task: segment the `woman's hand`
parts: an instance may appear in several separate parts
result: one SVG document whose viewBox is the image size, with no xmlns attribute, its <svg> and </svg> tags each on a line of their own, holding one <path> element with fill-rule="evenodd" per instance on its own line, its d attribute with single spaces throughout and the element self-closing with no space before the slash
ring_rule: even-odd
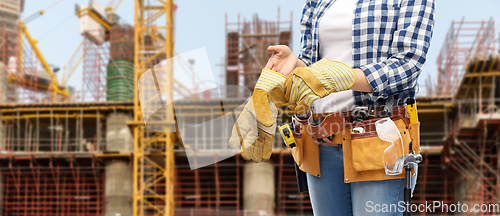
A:
<svg viewBox="0 0 500 216">
<path fill-rule="evenodd" d="M 305 63 L 298 59 L 292 52 L 288 46 L 282 45 L 277 45 L 275 46 L 269 46 L 267 51 L 273 53 L 273 54 L 268 61 L 265 67 L 273 71 L 275 71 L 287 76 L 297 67 L 306 67 Z"/>
</svg>

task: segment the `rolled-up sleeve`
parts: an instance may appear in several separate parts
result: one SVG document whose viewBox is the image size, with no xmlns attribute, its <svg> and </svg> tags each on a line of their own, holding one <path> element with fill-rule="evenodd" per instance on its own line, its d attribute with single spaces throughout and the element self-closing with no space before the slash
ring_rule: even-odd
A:
<svg viewBox="0 0 500 216">
<path fill-rule="evenodd" d="M 426 59 L 426 55 L 430 45 L 434 23 L 435 4 L 433 0 L 402 0 L 397 23 L 397 27 L 393 34 L 393 40 L 390 47 L 392 55 L 386 60 L 365 65 L 360 67 L 364 72 L 369 83 L 373 90 L 372 93 L 367 94 L 372 102 L 382 98 L 386 98 L 399 92 L 405 91 L 414 88 L 417 83 L 417 79 L 420 74 Z"/>
<path fill-rule="evenodd" d="M 315 6 L 310 4 L 316 4 L 313 2 L 310 1 L 312 0 L 307 0 L 302 11 L 302 17 L 300 22 L 301 34 L 301 49 L 298 58 L 304 62 L 308 66 L 312 64 L 312 45 L 313 47 L 312 40 L 312 14 Z"/>
</svg>

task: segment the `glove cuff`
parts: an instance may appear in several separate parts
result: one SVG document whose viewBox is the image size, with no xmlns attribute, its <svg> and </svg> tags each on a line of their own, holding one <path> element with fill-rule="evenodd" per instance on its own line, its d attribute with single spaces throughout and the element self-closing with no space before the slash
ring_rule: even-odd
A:
<svg viewBox="0 0 500 216">
<path fill-rule="evenodd" d="M 356 75 L 353 69 L 345 64 L 341 62 L 329 60 L 329 59 L 324 58 L 307 68 L 313 73 L 319 75 L 321 74 L 328 75 L 330 81 L 333 85 L 333 89 L 335 92 L 347 90 L 351 88 L 356 81 Z M 332 90 L 329 91 L 332 92 Z"/>
<path fill-rule="evenodd" d="M 267 92 L 269 92 L 273 89 L 277 87 L 284 91 L 284 85 L 286 77 L 286 76 L 283 75 L 277 72 L 271 70 L 267 68 L 264 68 L 261 73 L 259 78 L 256 84 L 255 89 L 261 89 Z"/>
</svg>

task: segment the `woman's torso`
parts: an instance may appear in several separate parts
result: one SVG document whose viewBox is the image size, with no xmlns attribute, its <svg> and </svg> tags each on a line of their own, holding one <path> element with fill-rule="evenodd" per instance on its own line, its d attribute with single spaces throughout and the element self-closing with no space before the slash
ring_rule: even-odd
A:
<svg viewBox="0 0 500 216">
<path fill-rule="evenodd" d="M 352 67 L 353 66 L 352 55 L 352 23 L 353 13 L 355 9 L 357 0 L 336 0 L 324 13 L 319 22 L 318 32 L 319 48 L 319 57 L 342 62 Z M 313 106 L 312 111 L 318 113 L 337 112 L 351 110 L 355 107 L 355 102 L 352 89 L 347 91 L 333 93 L 323 98 L 316 101 Z"/>
</svg>

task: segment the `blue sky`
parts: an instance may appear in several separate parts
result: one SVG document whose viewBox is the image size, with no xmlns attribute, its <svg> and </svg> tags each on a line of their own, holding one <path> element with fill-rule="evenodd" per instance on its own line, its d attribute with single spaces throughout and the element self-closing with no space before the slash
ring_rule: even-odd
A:
<svg viewBox="0 0 500 216">
<path fill-rule="evenodd" d="M 246 1 L 224 0 L 184 0 L 176 2 L 178 8 L 175 18 L 175 52 L 181 53 L 204 47 L 207 51 L 212 69 L 219 81 L 222 70 L 220 65 L 224 56 L 225 48 L 225 20 L 226 14 L 230 22 L 236 22 L 239 13 L 242 19 L 251 20 L 253 14 L 258 13 L 260 20 L 276 21 L 278 8 L 280 6 L 281 15 L 280 20 L 290 20 L 290 13 L 293 12 L 293 53 L 298 54 L 300 36 L 299 27 L 300 13 L 305 0 L 258 0 Z M 75 14 L 75 4 L 82 4 L 88 0 L 64 0 L 48 10 L 43 16 L 27 24 L 28 29 L 34 38 L 38 40 L 38 45 L 48 62 L 55 65 L 64 66 L 82 39 L 79 33 L 79 23 L 78 18 Z M 496 37 L 499 38 L 500 26 L 500 0 L 436 0 L 436 21 L 434 34 L 428 56 L 427 63 L 420 78 L 421 86 L 430 74 L 435 85 L 437 67 L 436 60 L 447 32 L 453 20 L 460 21 L 464 16 L 466 20 L 487 20 L 492 16 L 496 21 Z M 27 0 L 22 17 L 27 17 L 39 10 L 46 9 L 57 0 Z M 134 0 L 124 0 L 116 12 L 128 23 L 133 25 L 134 7 Z M 69 84 L 81 88 L 81 68 L 79 68 L 72 77 Z M 182 80 L 189 88 L 192 83 L 188 80 Z M 102 5 L 106 5 L 109 0 L 98 0 Z M 420 93 L 426 93 L 422 88 Z"/>
</svg>

